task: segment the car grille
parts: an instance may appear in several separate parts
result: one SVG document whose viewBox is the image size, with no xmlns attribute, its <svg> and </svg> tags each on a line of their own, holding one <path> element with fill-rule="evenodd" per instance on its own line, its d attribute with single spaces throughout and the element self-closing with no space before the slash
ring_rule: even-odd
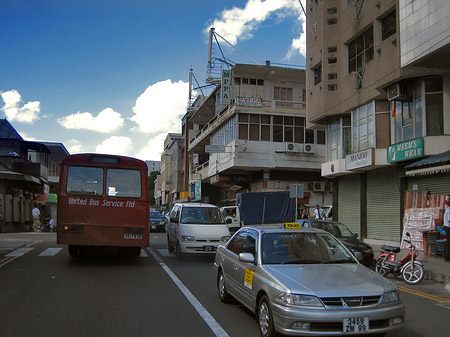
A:
<svg viewBox="0 0 450 337">
<path fill-rule="evenodd" d="M 321 300 L 325 306 L 332 307 L 359 307 L 375 305 L 379 303 L 381 296 L 365 296 L 363 297 L 339 297 L 325 298 L 321 298 Z"/>
<path fill-rule="evenodd" d="M 197 239 L 196 242 L 205 242 L 209 243 L 220 242 L 220 239 Z"/>
</svg>

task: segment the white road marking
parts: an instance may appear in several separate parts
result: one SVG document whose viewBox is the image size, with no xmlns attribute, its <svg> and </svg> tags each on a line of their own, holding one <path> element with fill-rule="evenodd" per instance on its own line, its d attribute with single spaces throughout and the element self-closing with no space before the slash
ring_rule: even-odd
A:
<svg viewBox="0 0 450 337">
<path fill-rule="evenodd" d="M 17 257 L 25 255 L 25 254 L 34 249 L 35 248 L 19 248 L 4 256 L 11 257 Z"/>
<path fill-rule="evenodd" d="M 150 246 L 148 249 L 151 254 L 181 291 L 195 309 L 217 337 L 230 337 L 225 331 L 202 305 L 194 296 L 189 290 L 178 278 L 171 270 L 161 259 L 155 252 Z"/>
<path fill-rule="evenodd" d="M 144 249 L 141 249 L 141 252 L 140 257 L 148 257 L 148 255 Z"/>
<path fill-rule="evenodd" d="M 38 255 L 41 256 L 54 256 L 60 252 L 62 248 L 49 248 L 47 249 L 40 254 Z"/>
</svg>

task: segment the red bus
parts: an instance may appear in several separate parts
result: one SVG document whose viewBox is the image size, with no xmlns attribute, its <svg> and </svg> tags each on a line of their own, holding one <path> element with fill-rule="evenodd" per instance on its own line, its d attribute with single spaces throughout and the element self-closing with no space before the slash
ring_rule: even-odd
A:
<svg viewBox="0 0 450 337">
<path fill-rule="evenodd" d="M 150 234 L 149 223 L 149 203 L 147 174 L 148 168 L 145 162 L 134 158 L 121 156 L 98 154 L 78 154 L 65 157 L 61 162 L 60 181 L 57 210 L 57 243 L 68 245 L 69 254 L 73 257 L 83 257 L 91 250 L 101 247 L 112 247 L 116 248 L 125 255 L 140 256 L 141 247 L 148 247 Z"/>
</svg>

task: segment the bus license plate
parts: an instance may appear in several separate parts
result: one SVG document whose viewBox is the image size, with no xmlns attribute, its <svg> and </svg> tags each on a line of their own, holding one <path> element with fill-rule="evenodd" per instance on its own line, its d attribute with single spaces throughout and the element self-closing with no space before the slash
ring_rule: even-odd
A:
<svg viewBox="0 0 450 337">
<path fill-rule="evenodd" d="M 358 334 L 367 333 L 369 330 L 369 321 L 368 317 L 353 317 L 349 318 L 345 318 L 343 323 L 343 332 L 348 334 L 352 334 L 353 333 Z"/>
<path fill-rule="evenodd" d="M 124 239 L 143 239 L 142 234 L 137 234 L 125 233 L 124 235 Z"/>
<path fill-rule="evenodd" d="M 212 252 L 214 250 L 213 246 L 204 246 L 204 251 L 207 252 Z"/>
</svg>

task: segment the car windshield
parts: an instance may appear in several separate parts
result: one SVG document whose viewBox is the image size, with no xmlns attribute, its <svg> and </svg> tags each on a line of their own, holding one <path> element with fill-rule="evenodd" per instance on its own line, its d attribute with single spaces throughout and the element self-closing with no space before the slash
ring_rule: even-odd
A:
<svg viewBox="0 0 450 337">
<path fill-rule="evenodd" d="M 354 234 L 344 225 L 342 223 L 336 222 L 316 221 L 312 221 L 312 227 L 321 229 L 326 231 L 334 235 L 335 237 L 340 238 L 350 238 L 354 237 Z"/>
<path fill-rule="evenodd" d="M 262 237 L 261 248 L 262 264 L 313 264 L 336 263 L 357 263 L 352 256 L 335 238 L 328 234 L 323 233 L 305 233 L 296 232 L 292 233 L 265 233 Z"/>
<path fill-rule="evenodd" d="M 162 216 L 159 212 L 155 211 L 150 211 L 150 217 L 153 218 L 162 218 Z"/>
<path fill-rule="evenodd" d="M 225 224 L 224 218 L 222 214 L 217 207 L 183 207 L 181 215 L 181 223 L 188 224 Z"/>
</svg>

